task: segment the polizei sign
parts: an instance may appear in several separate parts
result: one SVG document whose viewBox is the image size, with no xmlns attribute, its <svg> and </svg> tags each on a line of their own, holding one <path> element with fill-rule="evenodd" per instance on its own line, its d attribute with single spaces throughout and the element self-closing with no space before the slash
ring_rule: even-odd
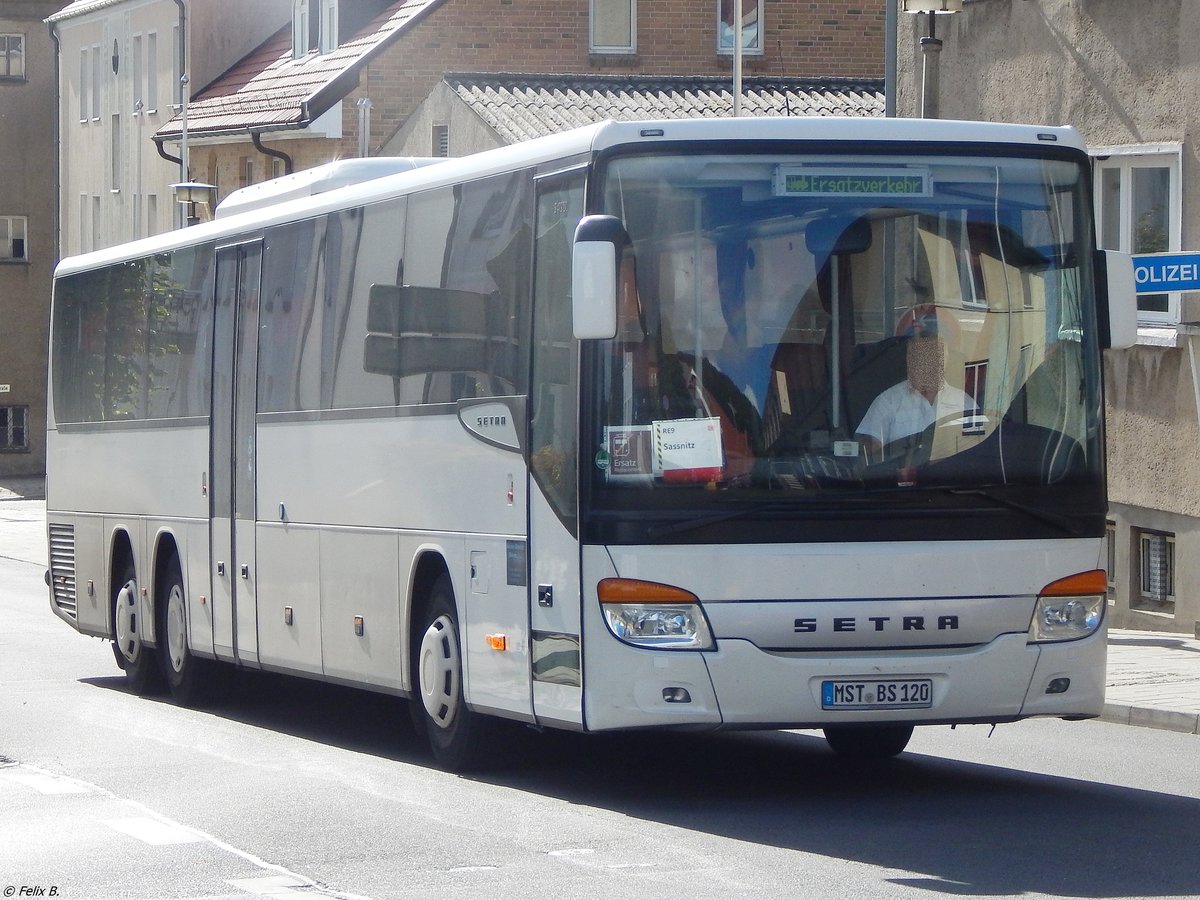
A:
<svg viewBox="0 0 1200 900">
<path fill-rule="evenodd" d="M 1182 252 L 1133 255 L 1136 292 L 1140 294 L 1192 291 L 1200 290 L 1200 252 Z"/>
</svg>

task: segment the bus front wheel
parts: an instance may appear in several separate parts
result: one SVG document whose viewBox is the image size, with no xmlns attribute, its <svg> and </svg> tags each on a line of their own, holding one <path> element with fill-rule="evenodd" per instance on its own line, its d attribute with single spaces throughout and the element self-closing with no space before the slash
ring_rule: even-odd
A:
<svg viewBox="0 0 1200 900">
<path fill-rule="evenodd" d="M 140 615 L 139 592 L 135 567 L 132 560 L 128 560 L 113 593 L 113 648 L 117 663 L 124 670 L 127 683 L 134 693 L 145 694 L 155 687 L 157 672 L 154 651 L 142 642 Z"/>
<path fill-rule="evenodd" d="M 465 703 L 463 691 L 463 660 L 457 615 L 449 578 L 444 573 L 433 583 L 414 660 L 414 718 L 419 730 L 424 731 L 437 762 L 445 770 L 457 772 L 473 768 L 481 762 L 480 753 L 487 740 L 483 733 L 489 727 L 486 718 L 470 711 Z"/>
<path fill-rule="evenodd" d="M 896 756 L 905 749 L 915 729 L 910 725 L 876 725 L 874 726 L 833 726 L 823 729 L 826 740 L 832 750 L 839 756 L 856 759 L 884 759 Z"/>
</svg>

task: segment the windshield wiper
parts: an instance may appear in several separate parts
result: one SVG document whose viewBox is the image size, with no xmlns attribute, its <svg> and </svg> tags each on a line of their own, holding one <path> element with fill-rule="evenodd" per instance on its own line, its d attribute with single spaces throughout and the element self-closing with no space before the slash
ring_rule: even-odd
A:
<svg viewBox="0 0 1200 900">
<path fill-rule="evenodd" d="M 1052 526 L 1073 536 L 1080 536 L 1082 532 L 1071 519 L 1011 499 L 986 488 L 943 488 L 945 492 L 952 495 L 978 496 L 1004 507 L 1024 514 L 1031 518 Z"/>
<path fill-rule="evenodd" d="M 768 501 L 734 497 L 722 498 L 718 503 L 739 504 L 739 508 L 687 520 L 652 526 L 647 531 L 647 536 L 654 540 L 664 537 L 696 530 L 761 513 L 790 512 L 803 511 L 846 512 L 845 501 L 862 501 L 870 499 L 875 492 L 855 491 L 847 493 L 814 495 L 804 501 L 798 497 L 791 497 L 786 500 L 772 500 Z"/>
<path fill-rule="evenodd" d="M 722 498 L 723 503 L 738 504 L 739 508 L 681 521 L 652 526 L 647 531 L 647 536 L 652 540 L 703 529 L 715 525 L 763 513 L 790 512 L 860 514 L 871 511 L 862 507 L 884 497 L 894 500 L 898 497 L 928 501 L 928 496 L 918 488 L 904 487 L 887 487 L 843 492 L 815 493 L 810 498 L 791 497 L 786 500 L 768 501 L 734 497 Z M 1013 500 L 986 488 L 960 488 L 942 487 L 934 490 L 951 496 L 980 497 L 1002 507 L 1018 512 L 1072 536 L 1078 536 L 1083 533 L 1071 519 Z M 937 514 L 937 509 L 925 506 L 919 512 L 925 515 Z M 887 507 L 895 511 L 895 503 L 890 503 Z"/>
</svg>

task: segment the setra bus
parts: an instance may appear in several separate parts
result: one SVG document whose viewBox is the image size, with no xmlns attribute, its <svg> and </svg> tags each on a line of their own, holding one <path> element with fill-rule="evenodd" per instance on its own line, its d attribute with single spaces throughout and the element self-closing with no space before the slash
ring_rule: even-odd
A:
<svg viewBox="0 0 1200 900">
<path fill-rule="evenodd" d="M 902 752 L 915 725 L 1096 717 L 1103 706 L 1106 506 L 1101 350 L 1134 339 L 1130 259 L 1094 250 L 1089 158 L 1073 129 L 938 121 L 782 118 L 605 123 L 437 164 L 347 161 L 233 193 L 208 223 L 63 261 L 56 271 L 52 318 L 47 500 L 52 610 L 81 633 L 109 640 L 133 691 L 164 681 L 179 703 L 202 702 L 235 667 L 287 673 L 406 696 L 440 764 L 453 770 L 485 761 L 497 720 L 573 730 L 821 728 L 835 752 L 880 758 Z"/>
</svg>

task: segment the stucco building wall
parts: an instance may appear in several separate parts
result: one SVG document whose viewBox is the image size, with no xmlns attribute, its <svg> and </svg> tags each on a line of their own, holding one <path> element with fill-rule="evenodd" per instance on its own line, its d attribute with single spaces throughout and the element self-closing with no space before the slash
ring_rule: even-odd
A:
<svg viewBox="0 0 1200 900">
<path fill-rule="evenodd" d="M 1073 125 L 1091 147 L 1124 148 L 1178 144 L 1181 148 L 1180 194 L 1182 210 L 1181 249 L 1200 249 L 1200 147 L 1193 138 L 1200 118 L 1200 3 L 1184 0 L 1137 3 L 1120 0 L 967 0 L 961 14 L 937 17 L 937 36 L 941 38 L 939 110 L 941 117 Z M 1104 353 L 1110 497 L 1115 560 L 1109 621 L 1118 626 L 1189 632 L 1200 630 L 1200 548 L 1200 407 L 1192 351 L 1200 362 L 1200 340 L 1185 326 L 1143 328 L 1138 347 Z M 1174 612 L 1143 610 L 1140 535 L 1156 531 L 1174 536 Z M 900 16 L 898 43 L 900 66 L 898 109 L 901 115 L 919 114 L 921 65 L 919 38 L 927 34 L 928 16 Z M 1179 318 L 1185 323 L 1200 320 L 1200 294 L 1182 294 Z"/>
<path fill-rule="evenodd" d="M 24 43 L 24 77 L 0 80 L 0 216 L 26 218 L 26 261 L 0 261 L 0 406 L 28 409 L 25 425 L 26 448 L 0 451 L 0 476 L 43 474 L 45 466 L 45 370 L 51 274 L 55 263 L 55 167 L 46 163 L 47 151 L 54 143 L 54 47 L 42 19 L 62 4 L 15 0 L 0 4 L 0 34 L 20 35 Z"/>
</svg>

